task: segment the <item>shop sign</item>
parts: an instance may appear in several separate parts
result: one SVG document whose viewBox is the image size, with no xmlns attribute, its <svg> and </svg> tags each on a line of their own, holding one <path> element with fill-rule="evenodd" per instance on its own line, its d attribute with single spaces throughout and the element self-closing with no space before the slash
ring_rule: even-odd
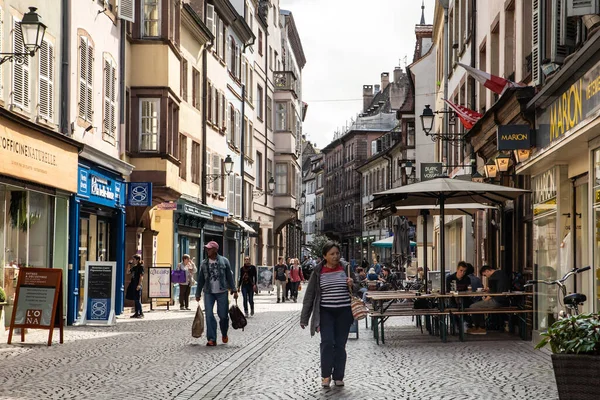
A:
<svg viewBox="0 0 600 400">
<path fill-rule="evenodd" d="M 149 281 L 148 298 L 171 298 L 171 267 L 169 266 L 167 267 L 154 267 L 148 268 L 149 274 Z"/>
<path fill-rule="evenodd" d="M 164 203 L 159 203 L 156 207 L 157 210 L 166 210 L 170 211 L 177 210 L 177 203 L 175 202 L 162 202 Z"/>
<path fill-rule="evenodd" d="M 183 208 L 184 213 L 195 216 L 208 219 L 212 219 L 212 215 L 210 212 L 206 211 L 201 208 L 191 204 L 185 204 L 184 203 Z"/>
<path fill-rule="evenodd" d="M 78 152 L 76 147 L 59 141 L 45 134 L 30 130 L 13 122 L 3 119 L 3 128 L 0 134 L 0 174 L 11 176 L 16 178 L 54 187 L 74 193 L 77 191 L 77 176 Z"/>
<path fill-rule="evenodd" d="M 78 324 L 83 325 L 90 323 L 94 324 L 111 325 L 116 324 L 115 309 L 116 267 L 116 262 L 96 262 L 86 261 L 85 266 L 84 299 L 84 309 L 82 313 L 82 317 Z"/>
<path fill-rule="evenodd" d="M 563 92 L 558 94 L 552 104 L 536 116 L 536 120 L 538 127 L 536 134 L 536 146 L 543 148 L 573 133 L 574 129 L 580 125 L 585 119 L 597 111 L 600 104 L 600 61 L 579 79 Z"/>
<path fill-rule="evenodd" d="M 444 176 L 443 171 L 443 163 L 421 163 L 421 181 L 431 180 L 439 177 Z"/>
<path fill-rule="evenodd" d="M 530 127 L 527 125 L 504 125 L 498 126 L 497 133 L 497 150 L 501 151 L 506 150 L 531 149 L 532 145 L 531 141 L 532 135 Z"/>
<path fill-rule="evenodd" d="M 152 182 L 128 182 L 128 188 L 127 205 L 130 206 L 151 207 L 152 203 Z"/>
<path fill-rule="evenodd" d="M 123 206 L 122 187 L 124 183 L 108 176 L 94 169 L 84 165 L 79 165 L 78 170 L 78 181 L 77 194 L 81 197 L 91 202 L 111 207 Z"/>
<path fill-rule="evenodd" d="M 593 202 L 597 203 L 600 203 L 600 189 L 596 189 L 595 192 L 595 197 L 594 195 L 595 201 Z"/>
<path fill-rule="evenodd" d="M 557 185 L 556 181 L 557 169 L 553 168 L 545 172 L 532 178 L 533 200 L 534 205 L 548 204 L 557 197 Z"/>
</svg>

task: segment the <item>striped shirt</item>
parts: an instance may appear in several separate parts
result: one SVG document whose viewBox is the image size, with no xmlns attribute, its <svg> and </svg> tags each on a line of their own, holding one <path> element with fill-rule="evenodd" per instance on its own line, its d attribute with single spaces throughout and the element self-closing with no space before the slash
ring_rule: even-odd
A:
<svg viewBox="0 0 600 400">
<path fill-rule="evenodd" d="M 347 277 L 342 266 L 341 265 L 334 269 L 323 267 L 321 271 L 320 287 L 321 291 L 321 301 L 320 305 L 323 307 L 330 307 L 334 308 L 347 307 L 351 305 L 350 295 L 346 281 Z"/>
</svg>

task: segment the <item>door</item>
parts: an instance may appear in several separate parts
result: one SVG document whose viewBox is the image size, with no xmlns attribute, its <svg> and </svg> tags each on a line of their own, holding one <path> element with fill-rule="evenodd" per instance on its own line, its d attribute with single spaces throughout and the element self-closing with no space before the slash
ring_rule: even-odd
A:
<svg viewBox="0 0 600 400">
<path fill-rule="evenodd" d="M 78 308 L 79 312 L 82 312 L 83 308 L 84 291 L 85 275 L 85 265 L 89 258 L 90 251 L 89 250 L 89 243 L 90 231 L 89 233 L 90 221 L 89 216 L 82 216 L 79 221 L 80 225 L 79 238 L 79 267 L 78 271 L 79 281 L 79 285 Z"/>
</svg>

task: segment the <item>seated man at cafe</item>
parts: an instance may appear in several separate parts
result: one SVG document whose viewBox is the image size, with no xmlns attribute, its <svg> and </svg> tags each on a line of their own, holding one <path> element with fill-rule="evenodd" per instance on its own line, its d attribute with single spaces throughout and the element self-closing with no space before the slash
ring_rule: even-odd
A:
<svg viewBox="0 0 600 400">
<path fill-rule="evenodd" d="M 480 270 L 480 274 L 488 279 L 487 286 L 484 290 L 485 293 L 494 294 L 508 292 L 510 289 L 510 282 L 507 275 L 503 271 L 494 269 L 488 265 L 483 265 Z M 473 303 L 469 308 L 474 310 L 478 310 L 500 308 L 509 306 L 508 297 L 498 296 L 493 297 L 484 295 L 481 301 Z M 467 331 L 468 334 L 485 335 L 487 332 L 485 324 L 485 314 L 478 314 L 473 316 L 473 322 L 475 326 Z"/>
<path fill-rule="evenodd" d="M 392 273 L 389 267 L 385 266 L 382 270 L 383 271 L 382 275 L 378 280 L 378 290 L 382 291 L 391 290 L 398 290 L 398 280 L 396 274 Z"/>
<path fill-rule="evenodd" d="M 468 267 L 466 261 L 460 261 L 457 266 L 456 272 L 446 277 L 446 292 L 450 292 L 452 287 L 452 281 L 456 282 L 456 290 L 460 292 L 467 291 L 469 286 L 471 286 L 471 280 L 468 275 L 467 272 Z"/>
</svg>

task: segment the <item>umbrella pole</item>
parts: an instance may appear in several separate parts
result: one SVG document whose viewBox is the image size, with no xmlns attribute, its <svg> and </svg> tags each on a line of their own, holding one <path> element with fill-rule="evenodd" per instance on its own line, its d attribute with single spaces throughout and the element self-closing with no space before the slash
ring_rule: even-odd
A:
<svg viewBox="0 0 600 400">
<path fill-rule="evenodd" d="M 445 226 L 444 203 L 444 197 L 442 194 L 440 197 L 440 250 L 441 248 L 440 261 L 441 265 L 440 268 L 441 274 L 440 278 L 441 282 L 441 294 L 446 294 L 445 279 Z"/>
<path fill-rule="evenodd" d="M 424 283 L 425 293 L 428 293 L 428 262 L 427 258 L 428 254 L 427 235 L 427 218 L 428 210 L 422 210 L 421 212 L 423 219 L 423 247 L 422 245 L 423 250 L 424 278 Z M 417 278 L 418 276 L 418 270 L 417 272 Z"/>
</svg>

